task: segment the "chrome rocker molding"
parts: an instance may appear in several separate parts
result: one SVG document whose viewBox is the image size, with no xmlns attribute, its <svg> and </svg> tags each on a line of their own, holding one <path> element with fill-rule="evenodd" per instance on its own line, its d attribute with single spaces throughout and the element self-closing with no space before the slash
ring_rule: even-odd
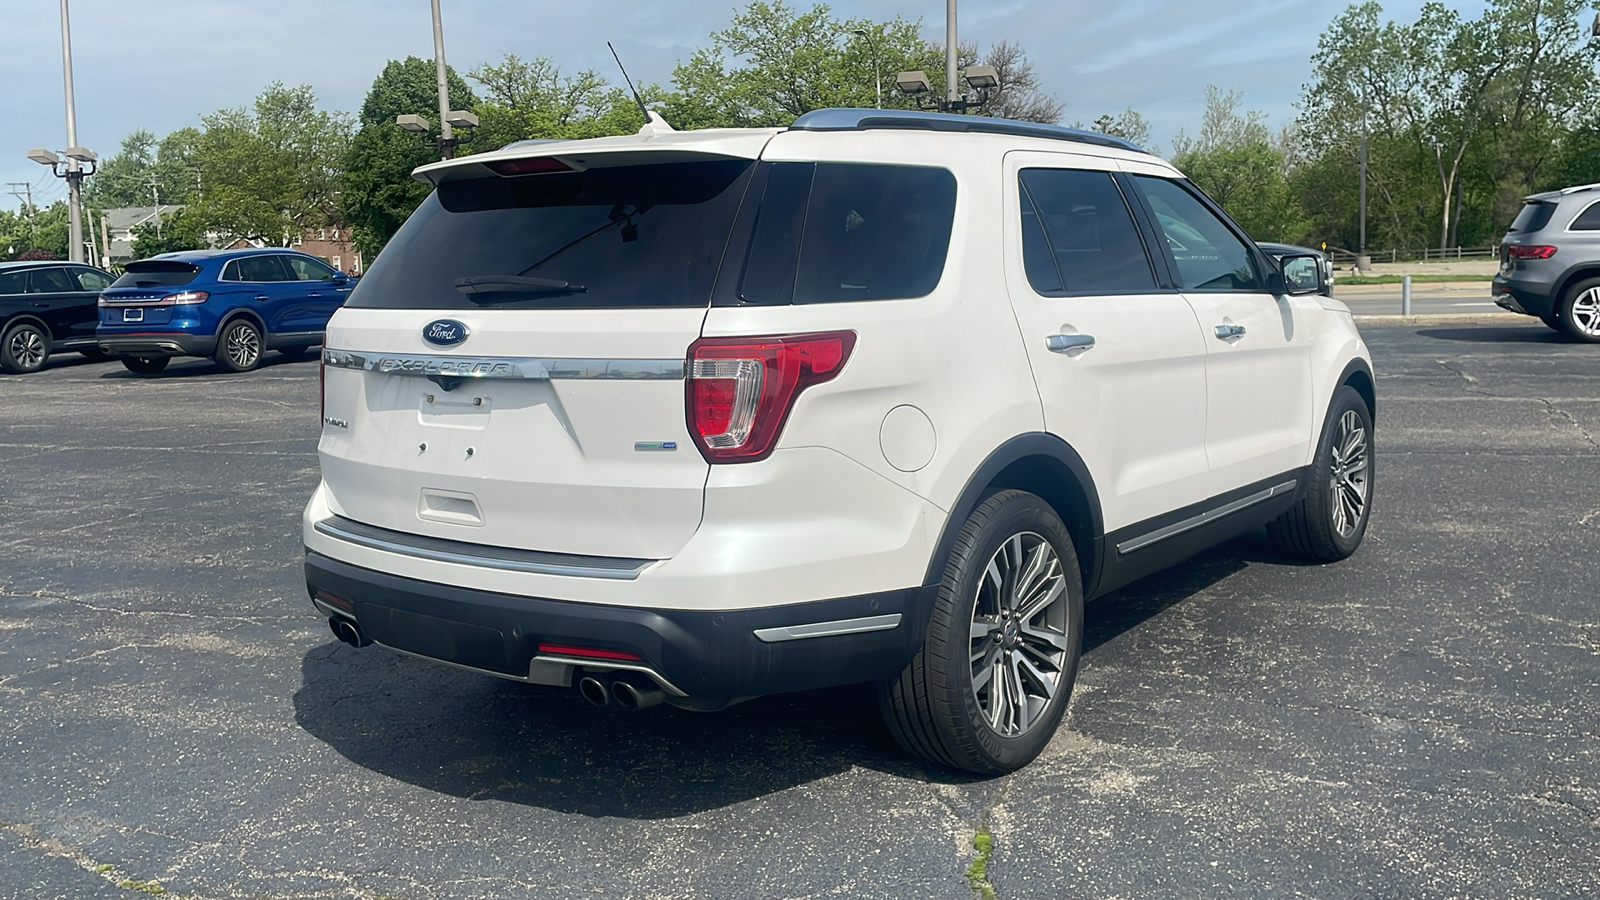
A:
<svg viewBox="0 0 1600 900">
<path fill-rule="evenodd" d="M 753 633 L 761 642 L 771 643 L 822 637 L 827 637 L 888 630 L 898 627 L 902 619 L 902 613 L 790 626 L 756 629 Z"/>
<path fill-rule="evenodd" d="M 525 573 L 624 580 L 633 580 L 656 560 L 573 555 L 487 546 L 402 533 L 335 516 L 313 524 L 317 532 L 332 538 L 371 549 L 433 561 Z"/>
<path fill-rule="evenodd" d="M 328 367 L 408 376 L 521 380 L 684 380 L 685 365 L 684 359 L 614 359 L 592 358 L 478 357 L 431 354 L 411 354 L 337 350 L 323 350 L 323 364 Z"/>
<path fill-rule="evenodd" d="M 1125 555 L 1194 529 L 1272 498 L 1295 490 L 1299 482 L 1291 480 L 1228 503 L 1200 514 L 1116 544 L 1118 555 Z"/>
</svg>

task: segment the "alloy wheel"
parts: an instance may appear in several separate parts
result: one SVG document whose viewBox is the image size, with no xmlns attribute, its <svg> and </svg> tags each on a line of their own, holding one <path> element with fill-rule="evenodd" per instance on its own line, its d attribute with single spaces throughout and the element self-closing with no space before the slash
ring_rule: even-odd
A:
<svg viewBox="0 0 1600 900">
<path fill-rule="evenodd" d="M 1573 324 L 1584 334 L 1593 337 L 1600 337 L 1600 287 L 1594 287 L 1584 292 L 1574 299 L 1570 313 Z"/>
<path fill-rule="evenodd" d="M 1367 507 L 1369 458 L 1367 429 L 1356 411 L 1347 409 L 1340 418 L 1333 445 L 1329 488 L 1333 527 L 1341 537 L 1349 538 L 1361 525 Z"/>
<path fill-rule="evenodd" d="M 260 338 L 255 328 L 241 322 L 229 329 L 226 341 L 226 352 L 231 364 L 240 369 L 248 369 L 254 366 L 261 353 Z"/>
<path fill-rule="evenodd" d="M 21 328 L 12 335 L 9 348 L 10 354 L 18 367 L 24 370 L 32 370 L 41 364 L 45 354 L 45 347 L 41 334 L 31 328 Z"/>
<path fill-rule="evenodd" d="M 1060 559 L 1051 544 L 1036 532 L 1022 532 L 1007 539 L 990 558 L 977 588 L 970 628 L 969 654 L 971 685 L 981 713 L 992 730 L 1001 735 L 1014 738 L 1028 731 L 1040 720 L 1060 687 L 1071 646 L 1068 633 L 1068 593 Z"/>
</svg>

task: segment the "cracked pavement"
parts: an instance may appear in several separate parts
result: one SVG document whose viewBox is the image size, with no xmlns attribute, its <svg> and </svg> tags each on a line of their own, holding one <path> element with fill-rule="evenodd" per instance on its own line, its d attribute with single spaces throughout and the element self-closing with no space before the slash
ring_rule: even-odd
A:
<svg viewBox="0 0 1600 900">
<path fill-rule="evenodd" d="M 1333 567 L 1289 564 L 1255 535 L 1215 550 L 1089 606 L 1084 662 L 1067 723 L 1041 760 L 1011 777 L 983 780 L 932 770 L 903 757 L 885 733 L 866 690 L 843 689 L 759 700 L 716 714 L 593 711 L 572 693 L 517 685 L 374 649 L 338 645 L 307 603 L 299 573 L 298 511 L 316 480 L 317 366 L 279 361 L 244 377 L 183 361 L 156 378 L 129 377 L 119 365 L 66 360 L 35 376 L 0 378 L 0 874 L 0 897 L 127 898 L 153 880 L 180 897 L 972 897 L 965 874 L 980 823 L 994 835 L 987 876 L 999 897 L 1578 896 L 1600 893 L 1600 597 L 1593 578 L 1600 537 L 1600 347 L 1567 344 L 1533 326 L 1370 329 L 1379 377 L 1377 504 L 1365 547 Z"/>
</svg>

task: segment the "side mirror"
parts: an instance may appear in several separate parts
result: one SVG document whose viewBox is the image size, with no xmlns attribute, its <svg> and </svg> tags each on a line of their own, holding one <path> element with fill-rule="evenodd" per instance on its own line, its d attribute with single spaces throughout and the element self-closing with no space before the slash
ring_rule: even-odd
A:
<svg viewBox="0 0 1600 900">
<path fill-rule="evenodd" d="M 342 285 L 347 283 L 351 280 L 347 274 L 341 272 L 335 274 L 328 279 L 333 285 Z"/>
<path fill-rule="evenodd" d="M 1279 293 L 1291 295 L 1304 295 L 1318 293 L 1324 288 L 1322 268 L 1318 257 L 1308 254 L 1284 255 L 1279 261 Z"/>
</svg>

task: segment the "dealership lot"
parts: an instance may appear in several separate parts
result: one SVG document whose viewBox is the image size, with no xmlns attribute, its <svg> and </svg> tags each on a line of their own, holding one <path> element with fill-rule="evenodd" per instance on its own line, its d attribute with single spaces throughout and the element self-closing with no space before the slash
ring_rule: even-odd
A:
<svg viewBox="0 0 1600 900">
<path fill-rule="evenodd" d="M 718 714 L 593 711 L 578 698 L 336 642 L 310 608 L 300 577 L 299 508 L 316 483 L 317 365 L 269 358 L 259 372 L 231 376 L 200 360 L 142 379 L 113 364 L 69 361 L 0 383 L 0 896 L 127 897 L 151 882 L 197 897 L 321 896 L 968 897 L 986 880 L 1000 896 L 1583 896 L 1600 890 L 1600 589 L 1600 347 L 1568 344 L 1537 324 L 1369 329 L 1379 379 L 1377 503 L 1366 545 L 1348 562 L 1328 567 L 1286 564 L 1260 538 L 1237 541 L 1091 605 L 1078 692 L 1062 732 L 1041 760 L 1012 776 L 986 781 L 926 768 L 901 755 L 882 728 L 868 691 L 849 689 L 758 700 Z M 994 835 L 984 876 L 968 878 L 978 830 Z"/>
</svg>

